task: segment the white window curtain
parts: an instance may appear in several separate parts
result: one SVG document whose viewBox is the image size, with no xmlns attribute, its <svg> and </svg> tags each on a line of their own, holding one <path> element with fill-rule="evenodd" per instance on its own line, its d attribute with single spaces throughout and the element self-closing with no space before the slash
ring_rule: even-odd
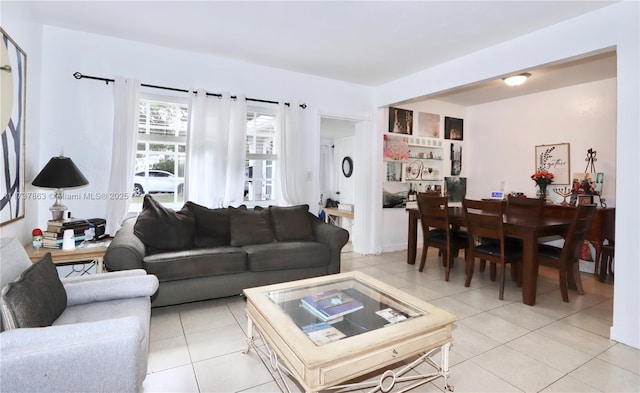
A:
<svg viewBox="0 0 640 393">
<path fill-rule="evenodd" d="M 246 97 L 240 96 L 232 100 L 229 93 L 223 93 L 222 97 L 208 96 L 204 90 L 199 90 L 192 97 L 190 104 L 190 113 L 189 130 L 187 142 L 187 153 L 185 199 L 212 208 L 241 204 L 243 200 L 246 133 Z"/>
<path fill-rule="evenodd" d="M 278 155 L 280 163 L 280 194 L 281 204 L 286 205 L 295 205 L 303 203 L 303 190 L 304 178 L 301 165 L 302 159 L 300 155 L 301 150 L 299 142 L 299 119 L 300 109 L 298 103 L 292 102 L 287 106 L 283 103 L 279 103 L 276 119 L 277 132 L 279 143 L 279 151 Z"/>
<path fill-rule="evenodd" d="M 114 84 L 114 122 L 111 167 L 108 192 L 118 194 L 131 193 L 132 189 L 135 164 L 137 133 L 137 128 L 139 112 L 140 84 L 139 80 L 126 79 L 116 76 Z M 110 198 L 107 202 L 106 233 L 113 235 L 120 229 L 121 223 L 128 210 L 130 199 L 126 198 Z"/>
</svg>

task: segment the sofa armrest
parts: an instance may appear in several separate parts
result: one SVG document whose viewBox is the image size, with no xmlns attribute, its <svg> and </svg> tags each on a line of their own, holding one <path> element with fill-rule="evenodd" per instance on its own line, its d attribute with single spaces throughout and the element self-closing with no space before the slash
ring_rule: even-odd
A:
<svg viewBox="0 0 640 393">
<path fill-rule="evenodd" d="M 134 225 L 137 219 L 136 217 L 125 220 L 107 249 L 104 256 L 104 265 L 108 271 L 114 271 L 136 269 L 143 269 L 143 259 L 146 253 L 146 249 L 145 245 L 134 233 Z"/>
<path fill-rule="evenodd" d="M 349 240 L 349 233 L 345 229 L 326 223 L 317 217 L 310 213 L 308 214 L 312 217 L 311 221 L 314 234 L 316 241 L 324 244 L 329 247 L 331 255 L 331 260 L 329 268 L 329 273 L 331 274 L 340 272 L 340 263 L 341 251 L 344 246 Z"/>
<path fill-rule="evenodd" d="M 80 281 L 76 280 L 63 282 L 67 297 L 67 306 L 71 306 L 96 302 L 137 297 L 150 297 L 157 291 L 159 283 L 156 275 L 119 275 L 117 273 L 107 273 L 95 276 L 103 276 L 98 279 Z M 143 270 L 135 270 L 136 274 Z"/>
<path fill-rule="evenodd" d="M 126 270 L 101 274 L 94 274 L 78 276 L 67 277 L 61 278 L 62 284 L 94 281 L 105 280 L 112 279 L 118 277 L 126 277 L 143 276 L 147 274 L 146 270 L 140 269 L 134 269 L 132 270 Z"/>
<path fill-rule="evenodd" d="M 136 316 L 88 323 L 10 330 L 0 333 L 0 351 L 3 355 L 0 359 L 0 387 L 2 391 L 42 392 L 47 391 L 90 392 L 132 392 L 138 390 L 146 372 L 144 359 L 149 355 L 141 350 L 146 336 L 143 325 Z M 78 368 L 85 370 L 78 373 Z"/>
</svg>

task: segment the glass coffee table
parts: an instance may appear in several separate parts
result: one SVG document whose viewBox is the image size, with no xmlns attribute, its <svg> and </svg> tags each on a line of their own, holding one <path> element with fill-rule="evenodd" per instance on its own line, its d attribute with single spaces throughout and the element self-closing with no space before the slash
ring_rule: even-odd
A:
<svg viewBox="0 0 640 393">
<path fill-rule="evenodd" d="M 446 390 L 453 391 L 447 382 L 449 374 L 449 348 L 452 341 L 452 326 L 456 316 L 360 272 L 349 272 L 253 288 L 243 290 L 247 300 L 246 312 L 248 319 L 248 351 L 253 348 L 266 358 L 265 363 L 281 377 L 276 379 L 282 390 L 290 391 L 284 382 L 283 373 L 291 375 L 307 393 L 331 389 L 347 390 L 369 388 L 385 392 L 390 391 L 397 384 L 406 390 L 441 377 Z M 409 372 L 423 362 L 434 367 L 434 373 L 423 375 Z M 372 372 L 379 372 L 380 378 L 358 383 L 348 382 Z M 398 369 L 398 362 L 410 358 L 416 359 Z M 440 362 L 436 363 L 431 357 L 440 351 Z"/>
</svg>

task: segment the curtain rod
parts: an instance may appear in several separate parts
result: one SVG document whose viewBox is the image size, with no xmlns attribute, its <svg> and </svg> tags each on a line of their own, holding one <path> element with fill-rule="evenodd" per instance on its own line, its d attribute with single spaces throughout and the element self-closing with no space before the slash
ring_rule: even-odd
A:
<svg viewBox="0 0 640 393">
<path fill-rule="evenodd" d="M 111 82 L 115 82 L 115 80 L 107 78 L 84 75 L 80 72 L 76 72 L 72 75 L 78 80 L 83 79 L 88 79 L 104 81 L 107 85 Z M 144 87 L 153 88 L 173 91 L 180 92 L 189 93 L 190 91 L 185 89 L 175 88 L 156 85 L 144 84 L 140 85 Z M 275 104 L 280 103 L 276 101 L 251 98 L 247 97 L 246 100 L 249 101 L 257 102 Z M 206 95 L 209 96 L 222 97 L 222 94 L 215 93 L 211 93 L 207 92 Z M 301 108 L 306 110 L 307 105 L 303 103 L 298 106 Z M 231 96 L 232 99 L 237 99 L 237 96 Z M 290 103 L 283 103 L 287 106 L 290 106 Z"/>
</svg>

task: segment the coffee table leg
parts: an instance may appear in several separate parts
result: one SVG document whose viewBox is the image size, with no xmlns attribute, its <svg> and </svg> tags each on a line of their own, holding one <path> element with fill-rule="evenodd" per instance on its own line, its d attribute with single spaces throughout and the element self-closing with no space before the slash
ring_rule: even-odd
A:
<svg viewBox="0 0 640 393">
<path fill-rule="evenodd" d="M 441 363 L 442 373 L 444 381 L 444 387 L 446 391 L 453 392 L 453 386 L 448 384 L 449 372 L 449 361 L 450 343 L 445 343 L 441 348 Z"/>
<path fill-rule="evenodd" d="M 247 349 L 242 353 L 248 353 L 253 345 L 254 345 L 254 326 L 252 320 L 247 315 L 247 337 L 248 335 L 247 342 Z"/>
</svg>

